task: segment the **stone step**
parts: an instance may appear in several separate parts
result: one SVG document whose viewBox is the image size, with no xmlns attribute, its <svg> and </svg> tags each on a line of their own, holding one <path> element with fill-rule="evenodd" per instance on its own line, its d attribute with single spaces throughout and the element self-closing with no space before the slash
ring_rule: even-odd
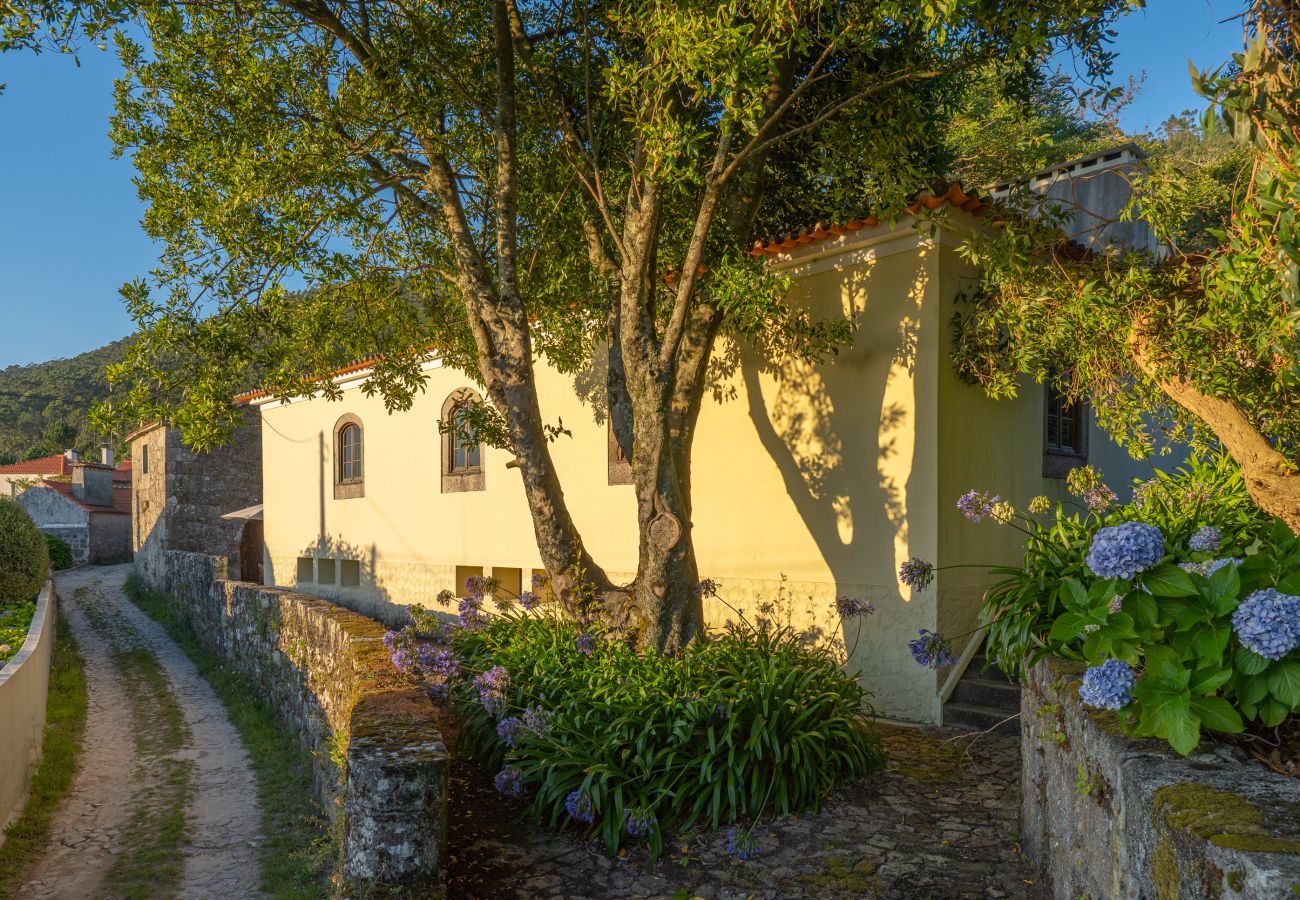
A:
<svg viewBox="0 0 1300 900">
<path fill-rule="evenodd" d="M 973 657 L 965 673 L 965 677 L 975 676 L 983 679 L 1011 683 L 1011 679 L 998 667 L 995 661 L 990 661 L 982 652 Z"/>
<path fill-rule="evenodd" d="M 944 706 L 943 725 L 965 732 L 983 732 L 992 729 L 995 733 L 1013 735 L 1019 734 L 1020 728 L 1019 718 L 1009 711 L 961 703 L 948 702 Z"/>
<path fill-rule="evenodd" d="M 1014 712 L 1020 708 L 1020 686 L 1003 680 L 995 680 L 984 677 L 982 673 L 973 676 L 969 669 L 958 682 L 950 698 L 950 702 Z"/>
</svg>

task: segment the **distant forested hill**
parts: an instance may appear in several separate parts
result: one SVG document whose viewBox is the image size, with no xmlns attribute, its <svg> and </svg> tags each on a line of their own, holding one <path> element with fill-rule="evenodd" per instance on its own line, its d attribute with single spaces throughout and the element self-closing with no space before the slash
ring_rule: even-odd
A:
<svg viewBox="0 0 1300 900">
<path fill-rule="evenodd" d="M 71 358 L 0 369 L 0 464 L 56 453 L 72 447 L 85 454 L 98 453 L 101 437 L 91 432 L 85 421 L 91 407 L 108 396 L 105 367 L 122 360 L 133 338 L 128 337 Z M 120 442 L 117 448 L 120 457 L 126 448 Z"/>
</svg>

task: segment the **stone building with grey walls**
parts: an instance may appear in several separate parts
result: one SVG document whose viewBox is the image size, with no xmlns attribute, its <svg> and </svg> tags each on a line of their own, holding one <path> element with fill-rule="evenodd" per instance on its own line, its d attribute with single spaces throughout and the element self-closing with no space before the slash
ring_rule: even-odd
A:
<svg viewBox="0 0 1300 900">
<path fill-rule="evenodd" d="M 28 513 L 41 530 L 67 542 L 72 550 L 73 559 L 76 564 L 118 562 L 130 557 L 132 549 L 131 516 L 131 488 L 116 480 L 118 476 L 109 460 L 104 463 L 78 461 L 71 463 L 69 477 L 45 478 L 18 494 L 16 500 Z"/>
<path fill-rule="evenodd" d="M 261 582 L 262 540 L 259 506 L 262 494 L 261 438 L 254 416 L 235 433 L 232 443 L 206 452 L 197 452 L 183 443 L 179 430 L 160 422 L 151 423 L 128 435 L 133 466 L 132 496 L 130 505 L 132 540 L 137 570 L 153 583 L 163 575 L 163 553 L 172 550 L 199 552 L 226 558 L 231 578 Z"/>
</svg>

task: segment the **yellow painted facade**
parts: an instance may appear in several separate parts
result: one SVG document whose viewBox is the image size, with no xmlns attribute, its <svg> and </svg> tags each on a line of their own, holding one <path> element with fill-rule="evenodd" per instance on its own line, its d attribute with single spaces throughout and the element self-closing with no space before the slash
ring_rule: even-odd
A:
<svg viewBox="0 0 1300 900">
<path fill-rule="evenodd" d="M 905 644 L 922 627 L 957 635 L 970 629 L 986 575 L 976 568 L 944 571 L 926 591 L 914 592 L 898 583 L 898 566 L 912 554 L 940 564 L 1010 562 L 1019 557 L 1018 532 L 989 523 L 971 525 L 955 509 L 955 499 L 971 487 L 998 492 L 1022 507 L 1033 494 L 1060 494 L 1059 482 L 1043 478 L 1043 390 L 1029 384 L 1019 400 L 995 402 L 957 380 L 948 358 L 955 298 L 976 286 L 974 274 L 955 252 L 960 237 L 948 228 L 922 233 L 906 220 L 892 230 L 880 225 L 802 248 L 774 262 L 792 276 L 795 299 L 819 316 L 847 312 L 857 316 L 856 340 L 829 365 L 773 364 L 737 347 L 732 371 L 722 373 L 700 416 L 693 458 L 694 536 L 701 575 L 719 581 L 723 601 L 706 602 L 711 624 L 735 617 L 729 606 L 840 640 L 882 714 L 918 721 L 938 721 L 940 676 L 913 663 Z M 519 476 L 505 451 L 485 448 L 485 490 L 443 493 L 439 415 L 448 396 L 473 380 L 436 362 L 429 364 L 425 391 L 409 411 L 388 415 L 380 399 L 357 390 L 365 373 L 354 376 L 340 400 L 261 401 L 267 583 L 295 587 L 382 615 L 387 604 L 432 603 L 437 593 L 478 569 L 516 584 L 541 566 Z M 570 509 L 594 557 L 613 575 L 631 578 L 637 558 L 633 488 L 607 483 L 607 430 L 599 370 L 568 377 L 545 367 L 537 373 L 543 417 L 573 431 L 551 445 Z M 355 416 L 364 428 L 364 495 L 335 499 L 334 432 L 343 415 Z M 1094 432 L 1091 456 L 1115 483 L 1126 482 L 1136 464 Z M 877 613 L 841 635 L 832 602 L 846 593 L 874 601 Z"/>
</svg>

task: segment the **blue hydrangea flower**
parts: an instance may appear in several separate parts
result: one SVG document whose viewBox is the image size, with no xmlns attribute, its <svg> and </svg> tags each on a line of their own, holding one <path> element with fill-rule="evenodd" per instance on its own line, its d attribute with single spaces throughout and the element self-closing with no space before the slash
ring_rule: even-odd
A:
<svg viewBox="0 0 1300 900">
<path fill-rule="evenodd" d="M 1164 556 L 1164 536 L 1156 526 L 1138 522 L 1127 522 L 1119 525 L 1099 529 L 1093 538 L 1086 560 L 1089 569 L 1100 578 L 1130 579 L 1155 565 Z"/>
<path fill-rule="evenodd" d="M 1207 578 L 1223 567 L 1228 565 L 1241 566 L 1242 559 L 1229 557 L 1207 560 L 1200 562 L 1188 562 L 1180 563 L 1179 567 L 1190 573 L 1200 575 Z"/>
<path fill-rule="evenodd" d="M 836 599 L 836 609 L 841 618 L 845 619 L 863 616 L 874 613 L 875 607 L 871 602 L 857 597 L 843 596 Z"/>
<path fill-rule="evenodd" d="M 594 652 L 596 645 L 594 636 L 588 632 L 582 632 L 575 641 L 577 651 L 590 657 Z"/>
<path fill-rule="evenodd" d="M 496 774 L 494 781 L 496 789 L 502 794 L 513 797 L 519 797 L 522 793 L 523 788 L 521 774 L 518 769 L 512 766 L 508 766 Z"/>
<path fill-rule="evenodd" d="M 935 670 L 952 664 L 955 660 L 952 654 L 949 641 L 940 634 L 926 629 L 919 629 L 918 637 L 910 641 L 908 645 L 911 655 L 918 664 L 923 665 Z"/>
<path fill-rule="evenodd" d="M 1118 710 L 1128 705 L 1133 700 L 1131 692 L 1136 684 L 1136 677 L 1132 668 L 1128 663 L 1115 659 L 1109 659 L 1099 665 L 1090 668 L 1085 672 L 1080 689 L 1080 697 L 1085 704 L 1098 708 L 1113 710 Z"/>
<path fill-rule="evenodd" d="M 516 746 L 516 738 L 517 734 L 521 729 L 523 724 L 521 718 L 512 716 L 502 719 L 497 725 L 497 734 L 506 746 L 512 748 Z"/>
<path fill-rule="evenodd" d="M 1218 550 L 1222 541 L 1222 535 L 1220 529 L 1214 526 L 1202 526 L 1189 540 L 1188 545 L 1191 550 L 1195 551 L 1212 552 Z"/>
<path fill-rule="evenodd" d="M 985 517 L 992 516 L 993 508 L 1002 501 L 1000 496 L 971 490 L 959 497 L 956 506 L 968 520 L 974 523 L 978 523 Z"/>
<path fill-rule="evenodd" d="M 626 815 L 626 829 L 628 834 L 633 837 L 644 837 L 649 835 L 657 828 L 658 822 L 657 818 L 651 810 L 645 807 L 634 807 L 628 809 Z"/>
<path fill-rule="evenodd" d="M 1300 596 L 1284 594 L 1271 587 L 1253 592 L 1240 603 L 1232 615 L 1233 627 L 1241 644 L 1259 655 L 1272 660 L 1279 660 L 1300 646 Z"/>
<path fill-rule="evenodd" d="M 591 798 L 585 793 L 575 790 L 568 794 L 565 801 L 565 808 L 572 819 L 579 822 L 590 824 L 594 822 L 594 810 Z"/>
<path fill-rule="evenodd" d="M 747 860 L 756 857 L 760 852 L 755 839 L 751 831 L 741 831 L 738 827 L 734 826 L 728 830 L 726 840 L 726 852 L 742 860 Z"/>
<path fill-rule="evenodd" d="M 901 564 L 899 576 L 902 582 L 916 590 L 924 590 L 933 581 L 934 573 L 934 565 L 914 556 Z"/>
</svg>

